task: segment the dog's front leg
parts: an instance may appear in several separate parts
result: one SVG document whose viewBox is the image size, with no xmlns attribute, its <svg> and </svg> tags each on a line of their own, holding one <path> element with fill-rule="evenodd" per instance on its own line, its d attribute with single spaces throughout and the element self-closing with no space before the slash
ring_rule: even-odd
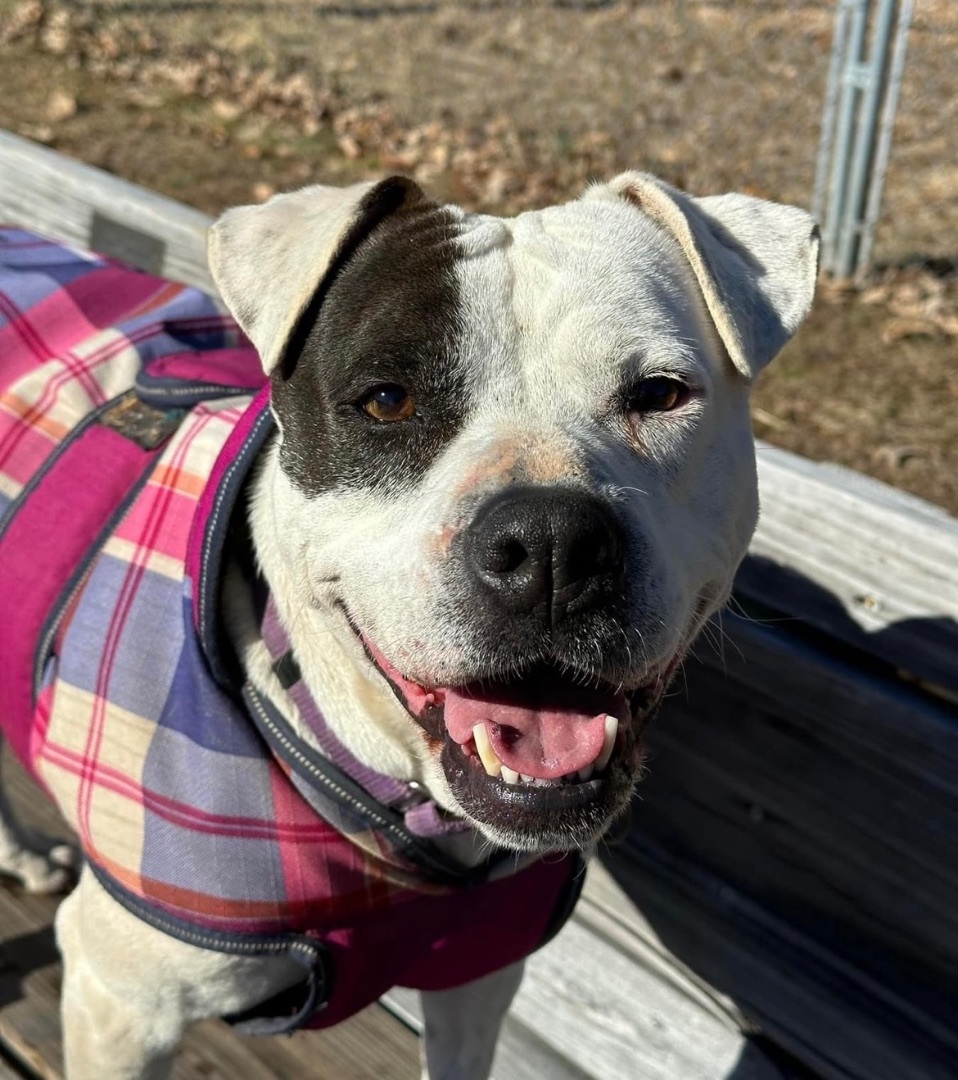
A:
<svg viewBox="0 0 958 1080">
<path fill-rule="evenodd" d="M 175 1050 L 185 1027 L 195 1020 L 243 1011 L 302 980 L 302 967 L 285 957 L 239 956 L 197 947 L 155 930 L 125 909 L 104 890 L 88 866 L 83 869 L 77 889 L 61 904 L 56 921 L 57 938 L 64 960 L 62 1007 L 66 1080 L 161 1080 L 169 1075 Z"/>
<path fill-rule="evenodd" d="M 136 926 L 127 924 L 128 915 L 107 896 L 88 868 L 84 869 L 76 890 L 60 905 L 56 920 L 57 938 L 64 964 L 61 1006 L 66 1076 L 71 1080 L 161 1080 L 169 1074 L 175 1049 L 184 1025 L 180 1014 L 156 991 L 163 972 L 153 969 L 149 960 L 139 955 Z M 136 967 L 140 969 L 140 979 L 136 980 Z"/>
<path fill-rule="evenodd" d="M 522 979 L 524 962 L 520 962 L 453 990 L 421 993 L 424 1021 L 423 1052 L 423 1080 L 485 1080 L 489 1075 L 501 1024 Z"/>
</svg>

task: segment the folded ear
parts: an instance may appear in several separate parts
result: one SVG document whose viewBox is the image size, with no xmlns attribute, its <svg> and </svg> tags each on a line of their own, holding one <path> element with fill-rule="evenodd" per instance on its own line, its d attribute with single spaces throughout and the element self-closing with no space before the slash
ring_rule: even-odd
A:
<svg viewBox="0 0 958 1080">
<path fill-rule="evenodd" d="M 292 333 L 310 303 L 358 244 L 390 213 L 426 198 L 418 186 L 403 177 L 392 177 L 377 183 L 365 183 L 339 188 L 317 185 L 274 197 L 262 205 L 242 206 L 226 211 L 208 231 L 208 256 L 212 275 L 226 304 L 259 352 L 265 371 L 270 374 L 279 363 Z"/>
<path fill-rule="evenodd" d="M 585 198 L 624 198 L 670 232 L 678 242 L 696 278 L 712 320 L 736 369 L 751 379 L 787 342 L 810 310 L 817 274 L 819 230 L 811 216 L 800 209 L 737 194 L 697 198 L 684 194 L 649 174 L 627 172 L 586 193 Z"/>
</svg>

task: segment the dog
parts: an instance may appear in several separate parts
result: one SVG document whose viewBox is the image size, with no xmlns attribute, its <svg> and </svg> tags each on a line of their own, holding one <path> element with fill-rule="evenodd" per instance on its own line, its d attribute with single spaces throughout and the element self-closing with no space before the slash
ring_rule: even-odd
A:
<svg viewBox="0 0 958 1080">
<path fill-rule="evenodd" d="M 626 808 L 643 765 L 642 732 L 697 633 L 726 600 L 758 518 L 757 487 L 748 406 L 750 385 L 808 314 L 817 272 L 817 229 L 806 212 L 739 194 L 694 198 L 645 173 L 627 172 L 565 204 L 504 220 L 438 204 L 401 177 L 339 189 L 317 185 L 224 213 L 210 231 L 209 262 L 222 297 L 263 364 L 207 306 L 150 325 L 186 336 L 159 357 L 114 348 L 118 368 L 78 396 L 80 421 L 29 479 L 0 458 L 0 588 L 7 597 L 3 721 L 7 737 L 77 830 L 85 857 L 78 884 L 60 906 L 55 929 L 64 960 L 63 1015 L 67 1075 L 73 1080 L 166 1076 L 185 1025 L 223 1015 L 257 1032 L 339 1020 L 397 982 L 423 990 L 425 1077 L 477 1080 L 489 1074 L 499 1025 L 520 982 L 523 958 L 562 925 L 581 885 L 581 858 Z M 38 892 L 63 888 L 65 851 L 31 852 L 7 811 L 0 832 L 0 869 Z M 7 385 L 2 408 L 22 422 L 25 397 L 43 395 L 31 382 L 56 354 L 55 377 L 71 385 L 81 360 L 31 334 L 32 368 Z M 130 287 L 124 342 L 138 340 L 160 300 L 138 277 L 101 290 L 104 305 Z M 24 586 L 53 531 L 69 547 L 72 519 L 86 536 Z M 81 482 L 68 482 L 72 440 L 94 454 Z M 22 614 L 50 579 L 55 614 Z M 45 487 L 55 488 L 56 512 L 27 510 Z M 103 311 L 94 331 L 98 358 L 113 340 Z M 213 372 L 189 380 L 214 334 Z"/>
</svg>

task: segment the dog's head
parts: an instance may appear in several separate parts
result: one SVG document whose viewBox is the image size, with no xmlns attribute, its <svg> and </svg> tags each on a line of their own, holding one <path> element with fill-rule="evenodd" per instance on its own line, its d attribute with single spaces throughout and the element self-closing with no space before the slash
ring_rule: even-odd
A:
<svg viewBox="0 0 958 1080">
<path fill-rule="evenodd" d="M 747 399 L 751 380 L 793 333 L 810 306 L 816 270 L 817 234 L 806 213 L 741 195 L 691 199 L 648 175 L 627 172 L 575 202 L 504 220 L 433 203 L 410 181 L 395 179 L 343 189 L 314 187 L 226 213 L 211 233 L 211 263 L 224 297 L 256 346 L 270 375 L 283 480 L 296 507 L 285 550 L 300 592 L 344 621 L 362 663 L 388 682 L 421 736 L 433 787 L 498 843 L 534 851 L 588 843 L 625 807 L 641 765 L 640 732 L 697 631 L 725 599 L 756 522 L 757 495 Z"/>
</svg>

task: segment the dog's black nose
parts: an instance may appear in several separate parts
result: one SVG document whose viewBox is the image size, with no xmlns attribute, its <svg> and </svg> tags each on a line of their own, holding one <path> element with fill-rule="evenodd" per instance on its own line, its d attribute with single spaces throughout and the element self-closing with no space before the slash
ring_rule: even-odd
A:
<svg viewBox="0 0 958 1080">
<path fill-rule="evenodd" d="M 553 626 L 570 615 L 596 607 L 622 588 L 624 577 L 624 537 L 616 516 L 603 503 L 588 494 L 547 487 L 528 487 L 505 490 L 491 498 L 478 511 L 467 533 L 467 562 L 486 596 L 504 612 L 513 615 L 534 613 L 543 621 Z"/>
</svg>

